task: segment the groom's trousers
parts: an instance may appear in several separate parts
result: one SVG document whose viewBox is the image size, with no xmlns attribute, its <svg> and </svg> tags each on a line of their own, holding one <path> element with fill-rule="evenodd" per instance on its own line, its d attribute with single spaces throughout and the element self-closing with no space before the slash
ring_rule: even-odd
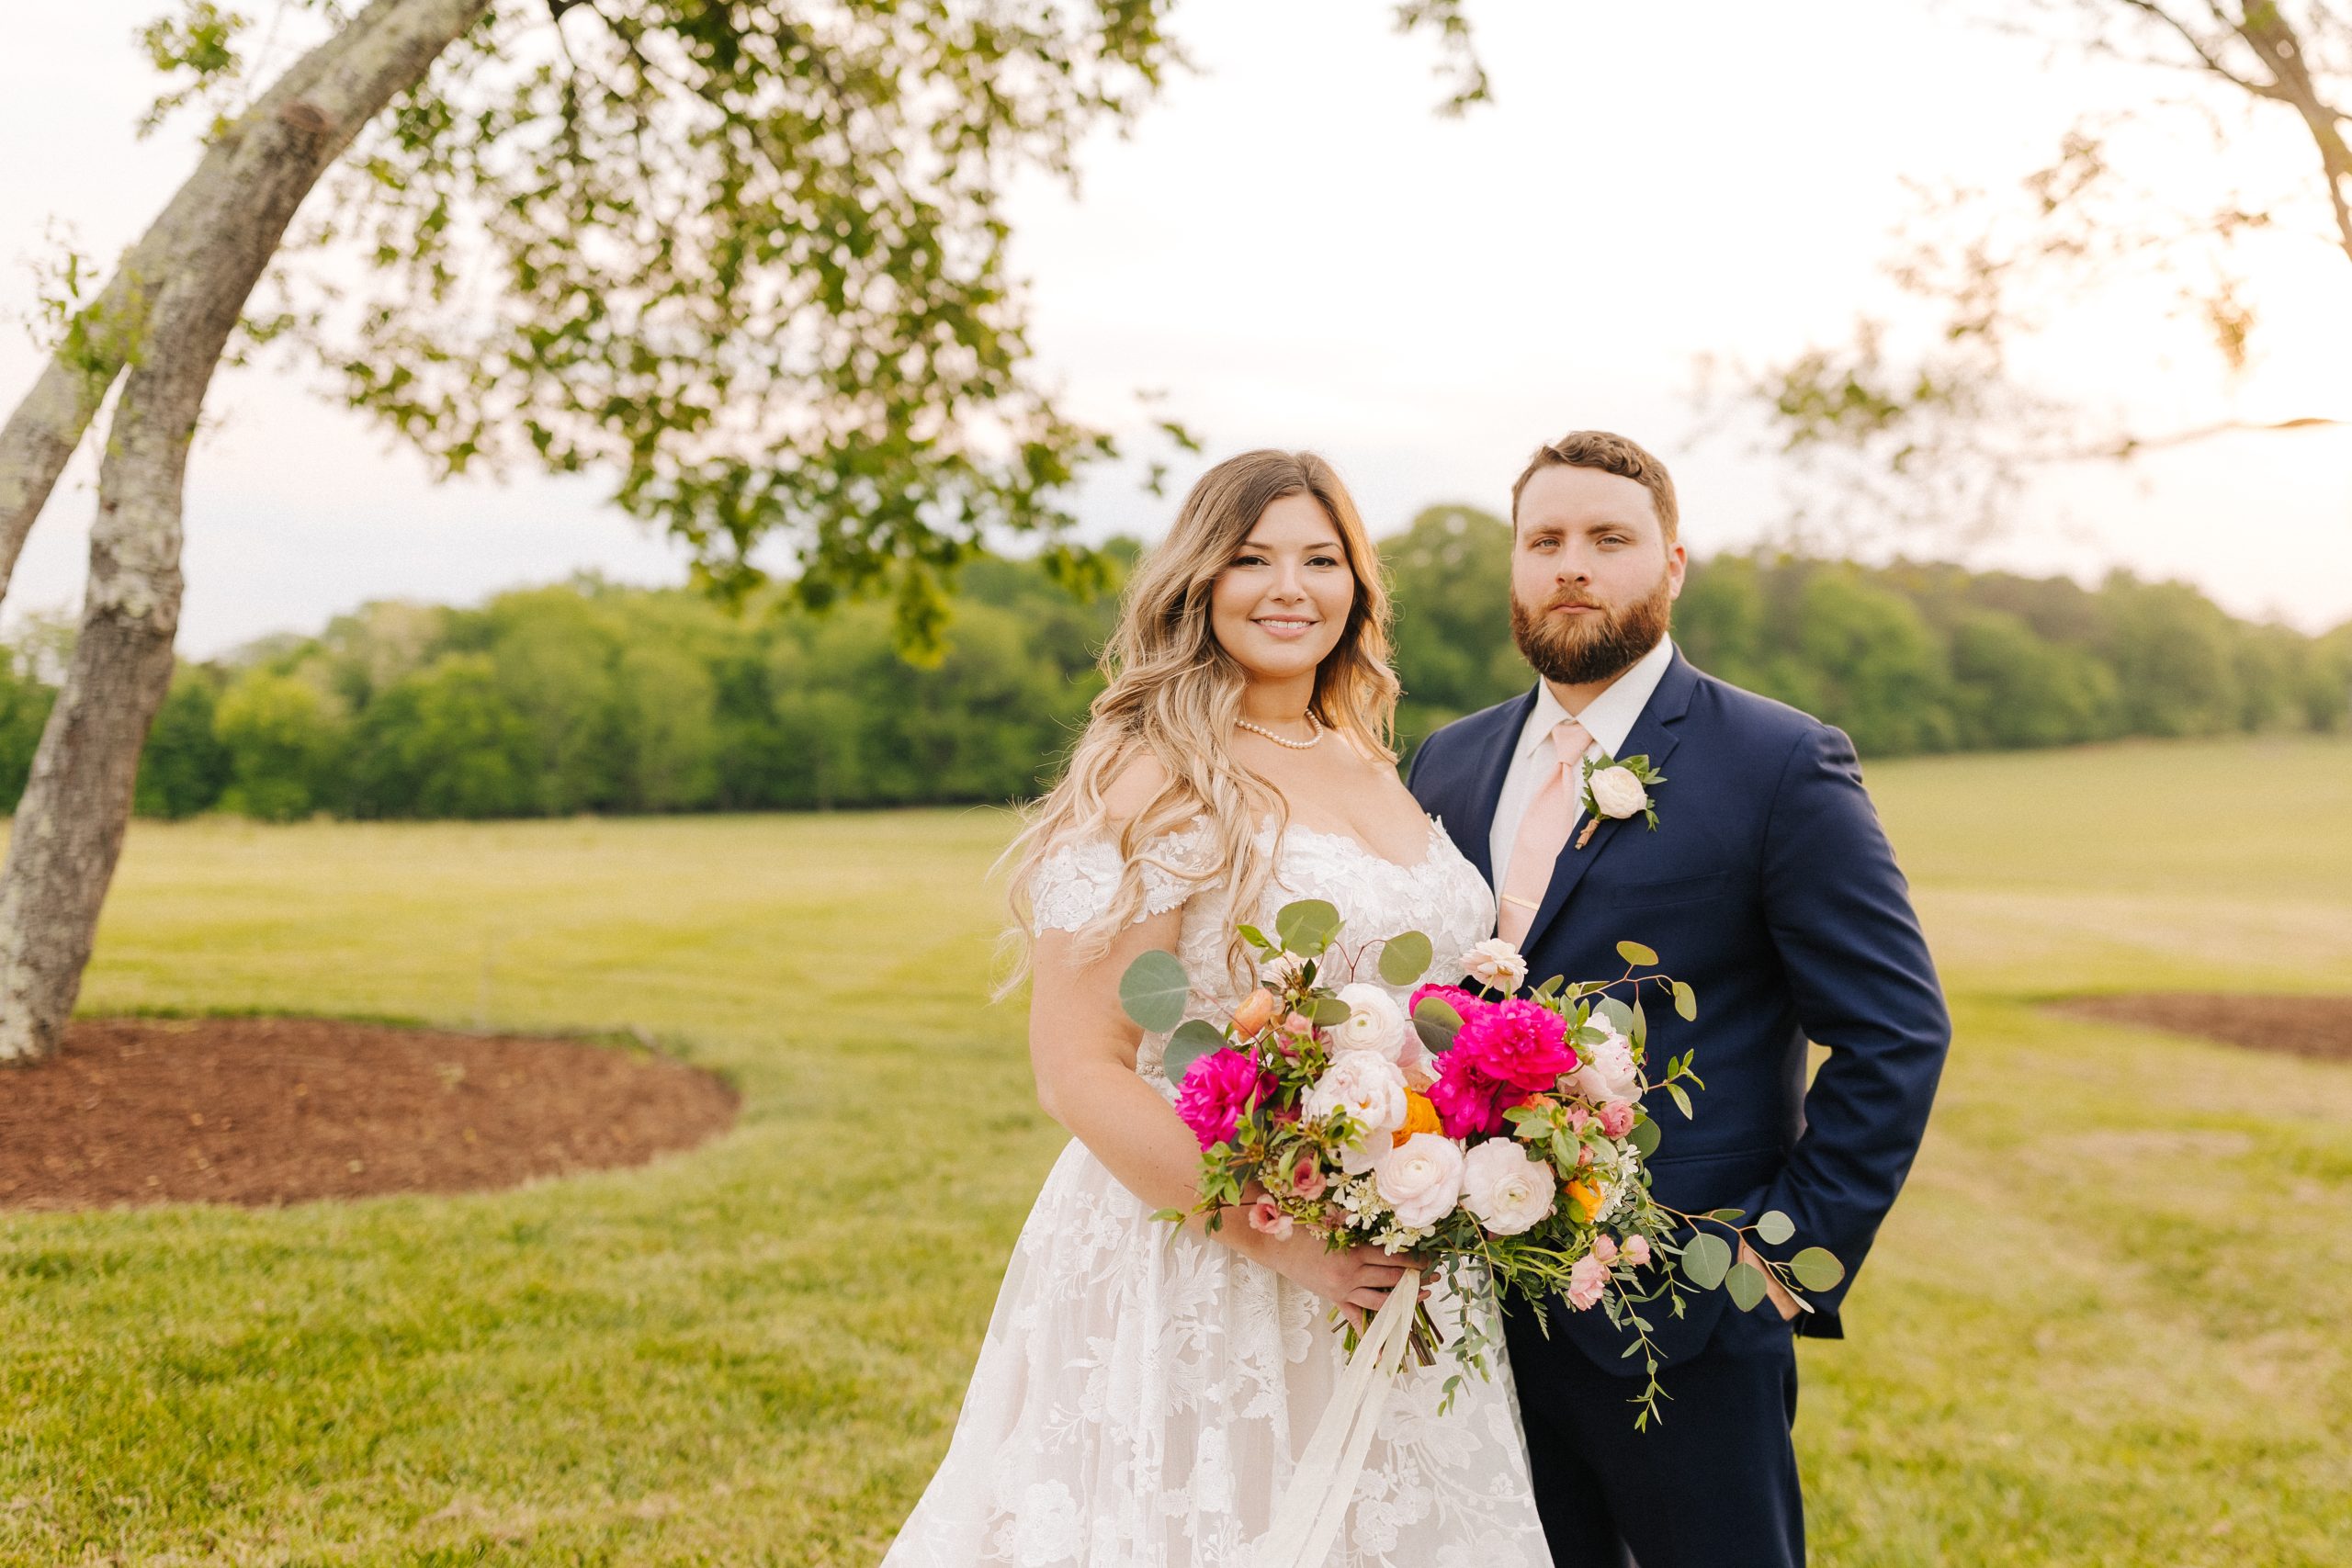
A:
<svg viewBox="0 0 2352 1568">
<path fill-rule="evenodd" d="M 1750 1313 L 1728 1311 L 1704 1351 L 1661 1370 L 1663 1419 L 1636 1433 L 1633 1404 L 1643 1382 L 1606 1371 L 1558 1336 L 1547 1340 L 1521 1313 L 1510 1316 L 1512 1365 L 1530 1453 L 1535 1497 L 1555 1568 L 1797 1568 L 1804 1560 L 1802 1501 L 1791 1433 L 1798 1402 L 1792 1332 L 1768 1305 Z"/>
</svg>

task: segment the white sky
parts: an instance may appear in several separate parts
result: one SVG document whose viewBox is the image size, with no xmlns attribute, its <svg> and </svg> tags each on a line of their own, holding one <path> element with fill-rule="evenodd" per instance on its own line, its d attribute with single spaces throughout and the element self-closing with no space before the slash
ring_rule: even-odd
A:
<svg viewBox="0 0 2352 1568">
<path fill-rule="evenodd" d="M 2075 109 L 2147 87 L 2143 77 L 2054 60 L 1926 0 L 1826 0 L 1798 9 L 1704 0 L 1677 9 L 1482 0 L 1473 6 L 1499 102 L 1460 121 L 1436 118 L 1432 42 L 1395 38 L 1372 0 L 1186 0 L 1177 24 L 1200 63 L 1131 134 L 1090 144 L 1079 198 L 1041 181 L 1020 193 L 1015 217 L 1041 359 L 1080 412 L 1118 427 L 1138 423 L 1135 389 L 1154 389 L 1221 454 L 1255 445 L 1313 446 L 1336 460 L 1377 531 L 1439 500 L 1499 506 L 1525 452 L 1563 429 L 1602 424 L 1644 439 L 1677 468 L 1688 540 L 1701 551 L 1747 542 L 1780 512 L 1784 474 L 1728 438 L 1695 445 L 1690 367 L 1702 353 L 1750 364 L 1845 335 L 1857 305 L 1884 298 L 1875 270 L 1914 179 L 2006 182 L 2044 160 Z M 677 581 L 678 555 L 603 504 L 593 482 L 429 483 L 421 462 L 276 367 L 222 374 L 190 473 L 182 651 L 204 657 L 266 631 L 307 629 L 371 596 L 469 602 L 498 588 L 593 568 L 630 581 Z M 2018 527 L 1978 561 L 2092 575 L 2115 563 L 2193 581 L 2233 609 L 2319 628 L 2352 616 L 2352 432 L 2214 442 L 2132 469 L 2075 470 L 2040 484 Z M 140 142 L 130 130 L 153 82 L 130 37 L 165 0 L 85 0 L 19 10 L 0 70 L 0 308 L 22 313 L 52 220 L 100 258 L 133 239 L 194 163 L 186 127 Z M 2271 355 L 2228 399 L 2207 365 L 2122 313 L 2086 312 L 2066 346 L 2069 384 L 2153 411 L 2148 421 L 2352 413 L 2352 268 L 2315 247 L 2265 276 Z M 26 548 L 6 615 L 77 601 L 91 494 L 87 454 Z M 1172 506 L 1104 480 L 1083 497 L 1090 530 L 1155 533 Z M 0 326 L 0 400 L 21 397 L 38 364 L 22 329 Z M 2289 172 L 2308 153 L 2284 134 L 2272 143 Z"/>
</svg>

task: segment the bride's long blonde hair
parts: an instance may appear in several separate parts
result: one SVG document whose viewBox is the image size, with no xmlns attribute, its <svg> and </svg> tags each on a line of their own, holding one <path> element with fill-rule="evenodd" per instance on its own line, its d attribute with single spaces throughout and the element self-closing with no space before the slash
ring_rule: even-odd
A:
<svg viewBox="0 0 2352 1568">
<path fill-rule="evenodd" d="M 1338 641 L 1317 668 L 1310 710 L 1322 724 L 1368 754 L 1394 762 L 1393 730 L 1399 684 L 1389 665 L 1391 608 L 1381 563 L 1351 498 L 1329 463 L 1312 453 L 1257 449 L 1218 463 L 1193 484 L 1166 539 L 1141 560 L 1123 596 L 1119 624 L 1100 661 L 1107 679 L 1058 783 L 1024 813 L 1025 825 L 999 864 L 1011 863 L 1016 962 L 1002 988 L 1009 991 L 1029 969 L 1035 932 L 1026 896 L 1033 874 L 1057 847 L 1106 830 L 1105 794 L 1115 778 L 1139 756 L 1156 761 L 1166 782 L 1149 802 L 1119 828 L 1122 873 L 1110 908 L 1079 933 L 1080 959 L 1100 955 L 1145 907 L 1141 851 L 1156 837 L 1205 814 L 1211 829 L 1203 851 L 1171 870 L 1203 884 L 1231 886 L 1238 919 L 1255 906 L 1273 868 L 1257 830 L 1270 814 L 1279 839 L 1289 814 L 1280 792 L 1235 759 L 1230 749 L 1248 674 L 1214 636 L 1211 614 L 1213 586 L 1272 502 L 1302 493 L 1317 501 L 1338 531 L 1357 584 L 1353 603 Z M 1242 947 L 1236 937 L 1227 956 L 1238 964 Z"/>
</svg>

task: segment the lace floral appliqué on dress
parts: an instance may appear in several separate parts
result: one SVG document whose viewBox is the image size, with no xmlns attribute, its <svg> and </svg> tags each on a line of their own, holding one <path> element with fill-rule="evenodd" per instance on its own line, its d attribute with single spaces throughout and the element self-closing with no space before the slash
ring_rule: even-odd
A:
<svg viewBox="0 0 2352 1568">
<path fill-rule="evenodd" d="M 1218 1242 L 1172 1230 L 1074 1140 L 1056 1163 L 1017 1243 L 945 1460 L 885 1560 L 885 1568 L 1245 1568 L 1345 1363 L 1326 1303 Z M 1328 1568 L 1546 1568 L 1550 1561 L 1534 1509 L 1515 1400 L 1498 1347 L 1493 1381 L 1466 1378 L 1449 1410 L 1437 1414 L 1452 1358 L 1407 1372 L 1392 1397 Z M 1183 907 L 1178 951 L 1198 984 L 1224 973 L 1224 942 L 1238 918 L 1272 929 L 1275 909 L 1295 898 L 1327 898 L 1360 938 L 1419 929 L 1433 942 L 1432 979 L 1458 978 L 1463 950 L 1493 931 L 1492 895 L 1435 822 L 1425 856 L 1412 866 L 1388 861 L 1345 836 L 1293 827 L 1283 834 L 1274 881 L 1256 911 L 1238 917 L 1226 888 L 1193 888 L 1176 874 L 1205 829 L 1198 825 L 1147 845 L 1147 915 Z M 1102 839 L 1062 847 L 1046 861 L 1030 890 L 1038 929 L 1077 930 L 1109 908 L 1122 865 L 1114 843 Z M 1136 1069 L 1162 1094 L 1163 1035 L 1144 1037 Z"/>
</svg>

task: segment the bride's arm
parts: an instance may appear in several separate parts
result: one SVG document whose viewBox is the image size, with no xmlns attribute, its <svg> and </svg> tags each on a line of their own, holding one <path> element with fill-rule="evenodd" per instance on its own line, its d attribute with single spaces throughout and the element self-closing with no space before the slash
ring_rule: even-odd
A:
<svg viewBox="0 0 2352 1568">
<path fill-rule="evenodd" d="M 1030 1017 L 1030 1050 L 1040 1105 L 1089 1149 L 1121 1184 L 1152 1208 L 1191 1209 L 1198 1200 L 1199 1145 L 1170 1107 L 1134 1069 L 1141 1032 L 1123 1012 L 1116 984 L 1129 964 L 1145 950 L 1174 947 L 1182 916 L 1173 910 L 1130 926 L 1098 960 L 1080 962 L 1074 935 L 1046 931 L 1036 942 Z M 1362 1326 L 1363 1313 L 1378 1310 L 1408 1264 L 1363 1245 L 1333 1252 L 1304 1227 L 1279 1240 L 1252 1229 L 1235 1213 L 1213 1234 L 1195 1217 L 1186 1226 L 1216 1239 L 1345 1309 Z"/>
</svg>

